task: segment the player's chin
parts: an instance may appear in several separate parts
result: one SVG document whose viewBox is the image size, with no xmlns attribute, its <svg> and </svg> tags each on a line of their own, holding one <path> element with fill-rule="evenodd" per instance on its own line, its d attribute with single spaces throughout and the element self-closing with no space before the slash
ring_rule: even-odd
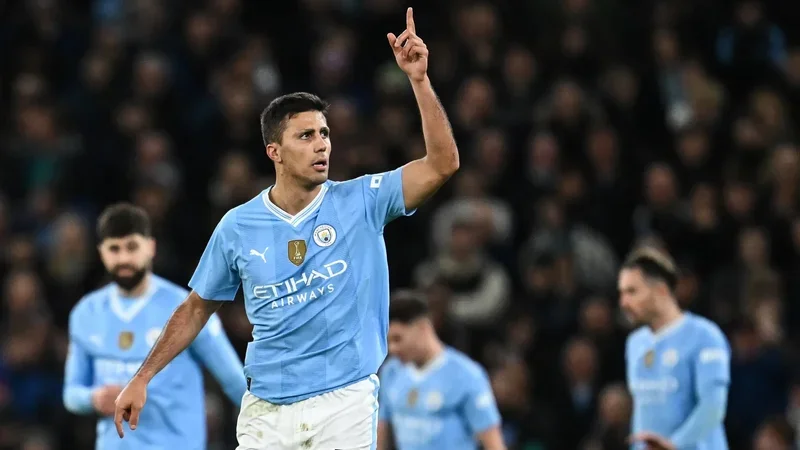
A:
<svg viewBox="0 0 800 450">
<path fill-rule="evenodd" d="M 328 171 L 327 167 L 323 170 L 316 170 L 308 176 L 309 181 L 313 184 L 322 184 L 328 180 Z"/>
</svg>

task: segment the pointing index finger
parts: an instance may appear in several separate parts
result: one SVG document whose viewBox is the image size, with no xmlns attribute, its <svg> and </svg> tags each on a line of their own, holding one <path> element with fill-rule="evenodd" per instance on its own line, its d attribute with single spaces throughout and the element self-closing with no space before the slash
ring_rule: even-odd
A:
<svg viewBox="0 0 800 450">
<path fill-rule="evenodd" d="M 114 420 L 115 426 L 117 431 L 120 438 L 124 438 L 124 433 L 122 423 L 122 419 L 123 421 L 122 415 L 123 413 L 121 408 L 117 407 L 115 409 Z"/>
<path fill-rule="evenodd" d="M 407 10 L 406 20 L 407 22 L 407 27 L 406 27 L 410 32 L 415 34 L 416 30 L 415 29 L 415 24 L 413 16 L 413 9 L 414 8 L 410 7 Z"/>
</svg>

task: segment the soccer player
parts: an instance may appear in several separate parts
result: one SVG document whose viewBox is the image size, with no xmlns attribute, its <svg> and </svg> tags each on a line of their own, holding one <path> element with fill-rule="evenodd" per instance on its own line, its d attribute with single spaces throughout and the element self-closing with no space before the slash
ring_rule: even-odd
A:
<svg viewBox="0 0 800 450">
<path fill-rule="evenodd" d="M 674 295 L 677 279 L 677 271 L 669 256 L 650 248 L 636 250 L 627 258 L 619 275 L 620 304 L 627 316 L 641 326 L 628 337 L 625 350 L 628 386 L 634 401 L 631 441 L 636 449 L 699 450 L 727 450 L 727 442 L 723 426 L 730 380 L 730 350 L 727 340 L 717 325 L 708 320 L 681 310 Z"/>
<path fill-rule="evenodd" d="M 151 383 L 149 408 L 141 414 L 140 421 L 147 432 L 135 435 L 129 440 L 122 441 L 117 437 L 112 422 L 115 398 L 136 371 L 161 332 L 171 313 L 187 295 L 187 291 L 153 274 L 150 269 L 156 246 L 147 214 L 140 208 L 124 203 L 108 207 L 100 216 L 97 227 L 101 260 L 114 282 L 85 296 L 71 312 L 69 323 L 70 344 L 66 363 L 63 401 L 68 410 L 77 414 L 98 414 L 96 448 L 107 450 L 152 448 L 205 450 L 206 424 L 202 366 L 206 366 L 217 379 L 230 399 L 238 406 L 246 388 L 241 361 L 227 338 L 217 317 L 212 315 L 190 348 L 177 356 Z"/>
<path fill-rule="evenodd" d="M 378 450 L 388 450 L 391 434 L 397 450 L 477 449 L 479 442 L 484 450 L 501 450 L 505 448 L 500 429 L 500 418 L 488 377 L 481 366 L 459 351 L 444 345 L 436 335 L 425 301 L 410 292 L 399 292 L 391 299 L 389 317 L 390 322 L 388 339 L 391 358 L 386 361 L 380 373 L 381 386 L 380 405 L 379 440 Z"/>
<path fill-rule="evenodd" d="M 192 341 L 210 315 L 233 298 L 242 285 L 247 315 L 255 330 L 244 361 L 248 387 L 237 424 L 238 450 L 271 449 L 374 449 L 377 431 L 378 370 L 387 353 L 389 295 L 388 266 L 383 234 L 384 226 L 399 216 L 409 215 L 456 171 L 460 162 L 449 122 L 427 76 L 428 48 L 416 34 L 411 8 L 406 15 L 407 29 L 398 36 L 386 35 L 397 63 L 408 76 L 419 107 L 427 156 L 394 170 L 339 183 L 327 180 L 332 136 L 325 117 L 327 104 L 314 95 L 299 92 L 274 99 L 260 116 L 266 155 L 274 162 L 277 182 L 252 200 L 227 212 L 215 229 L 189 285 L 194 290 L 173 315 L 144 364 L 117 399 L 116 422 L 120 436 L 124 436 L 123 419 L 135 430 L 149 380 Z"/>
</svg>

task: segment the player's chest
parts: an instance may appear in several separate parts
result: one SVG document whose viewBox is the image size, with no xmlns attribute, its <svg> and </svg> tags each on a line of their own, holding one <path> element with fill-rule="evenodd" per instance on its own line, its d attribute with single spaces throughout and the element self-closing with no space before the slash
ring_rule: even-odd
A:
<svg viewBox="0 0 800 450">
<path fill-rule="evenodd" d="M 683 348 L 665 343 L 656 343 L 649 345 L 645 345 L 639 348 L 634 357 L 628 364 L 630 390 L 636 395 L 650 396 L 654 394 L 665 395 L 673 394 L 686 387 L 684 385 L 691 382 L 691 354 L 689 349 Z"/>
<path fill-rule="evenodd" d="M 348 259 L 349 247 L 345 237 L 351 232 L 334 217 L 320 216 L 296 226 L 277 222 L 267 232 L 253 228 L 242 233 L 242 246 L 239 250 L 240 257 L 237 264 L 241 279 L 246 283 L 266 286 L 294 279 L 298 282 L 305 284 L 311 279 L 321 279 L 339 276 L 345 270 Z"/>
<path fill-rule="evenodd" d="M 85 338 L 87 349 L 96 359 L 132 360 L 134 361 L 144 359 L 160 335 L 163 327 L 169 316 L 169 311 L 149 311 L 138 315 L 130 320 L 125 320 L 112 315 L 106 318 L 93 321 L 83 332 Z"/>
<path fill-rule="evenodd" d="M 449 386 L 439 383 L 416 383 L 410 379 L 396 385 L 388 387 L 388 395 L 391 409 L 399 413 L 418 415 L 445 415 L 455 410 L 460 400 L 456 391 Z"/>
</svg>

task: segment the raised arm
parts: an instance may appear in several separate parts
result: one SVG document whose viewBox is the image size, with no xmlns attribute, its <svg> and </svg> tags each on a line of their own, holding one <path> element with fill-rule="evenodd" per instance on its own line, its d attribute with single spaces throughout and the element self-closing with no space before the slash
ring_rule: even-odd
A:
<svg viewBox="0 0 800 450">
<path fill-rule="evenodd" d="M 410 162 L 403 168 L 402 177 L 404 201 L 407 210 L 413 210 L 435 193 L 459 168 L 459 157 L 457 147 L 449 121 L 442 105 L 434 91 L 427 74 L 428 58 L 429 52 L 424 42 L 416 34 L 412 8 L 408 8 L 406 18 L 407 26 L 405 31 L 398 36 L 388 33 L 387 38 L 395 56 L 398 65 L 409 77 L 417 102 L 421 117 L 423 134 L 427 153 L 424 158 Z"/>
</svg>

